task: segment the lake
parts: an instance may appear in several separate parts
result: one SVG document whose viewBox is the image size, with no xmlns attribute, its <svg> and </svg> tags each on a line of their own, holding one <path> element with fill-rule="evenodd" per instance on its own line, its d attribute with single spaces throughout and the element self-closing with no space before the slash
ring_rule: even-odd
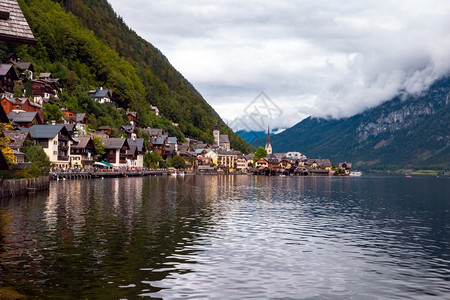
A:
<svg viewBox="0 0 450 300">
<path fill-rule="evenodd" d="M 450 299 L 450 178 L 412 177 L 314 177 L 206 176 L 152 177 L 53 181 L 48 192 L 0 201 L 0 293 L 11 298 L 23 295 L 30 299 L 146 299 L 246 299 Z"/>
</svg>

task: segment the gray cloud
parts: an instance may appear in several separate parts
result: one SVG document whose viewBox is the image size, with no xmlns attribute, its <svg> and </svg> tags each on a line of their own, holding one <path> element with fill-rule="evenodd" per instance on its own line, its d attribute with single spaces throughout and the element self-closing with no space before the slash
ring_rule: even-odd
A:
<svg viewBox="0 0 450 300">
<path fill-rule="evenodd" d="M 290 126 L 309 115 L 320 116 L 347 117 L 379 104 L 400 93 L 420 93 L 435 80 L 450 71 L 450 25 L 450 2 L 445 0 L 418 1 L 414 0 L 396 1 L 381 0 L 377 1 L 270 1 L 254 0 L 244 1 L 226 0 L 210 2 L 205 0 L 187 1 L 177 1 L 109 0 L 116 12 L 124 18 L 125 22 L 139 34 L 160 49 L 177 69 L 195 86 L 223 118 L 231 122 L 241 116 L 244 109 L 262 90 L 272 98 L 284 113 L 278 120 L 270 120 L 274 127 Z"/>
</svg>

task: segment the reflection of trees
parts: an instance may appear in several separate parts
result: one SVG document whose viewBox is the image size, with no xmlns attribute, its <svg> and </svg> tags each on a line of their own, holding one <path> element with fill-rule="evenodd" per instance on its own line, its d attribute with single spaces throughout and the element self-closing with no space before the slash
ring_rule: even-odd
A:
<svg viewBox="0 0 450 300">
<path fill-rule="evenodd" d="M 2 239 L 6 260 L 2 258 L 2 263 L 7 262 L 20 261 L 16 267 L 8 264 L 0 278 L 0 282 L 5 278 L 12 278 L 9 283 L 24 294 L 37 295 L 38 297 L 61 296 L 85 298 L 100 295 L 105 298 L 125 297 L 137 294 L 136 289 L 159 290 L 141 282 L 159 281 L 173 272 L 189 272 L 188 265 L 193 263 L 192 254 L 199 250 L 193 249 L 197 235 L 208 228 L 208 214 L 212 212 L 204 207 L 211 200 L 203 193 L 207 185 L 202 183 L 194 176 L 183 178 L 154 177 L 54 182 L 48 195 L 36 194 L 29 204 L 16 202 L 14 206 L 7 208 L 5 212 L 11 215 L 13 220 L 8 226 L 14 229 L 6 233 L 7 239 Z M 137 285 L 134 289 L 118 288 L 131 283 Z M 182 262 L 184 268 L 177 268 Z"/>
</svg>

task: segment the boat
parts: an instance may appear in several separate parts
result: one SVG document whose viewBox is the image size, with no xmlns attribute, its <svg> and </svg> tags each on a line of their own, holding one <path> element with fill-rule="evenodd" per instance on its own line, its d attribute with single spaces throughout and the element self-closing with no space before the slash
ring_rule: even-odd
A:
<svg viewBox="0 0 450 300">
<path fill-rule="evenodd" d="M 350 176 L 355 177 L 362 176 L 362 172 L 358 171 L 351 171 L 349 175 Z"/>
</svg>

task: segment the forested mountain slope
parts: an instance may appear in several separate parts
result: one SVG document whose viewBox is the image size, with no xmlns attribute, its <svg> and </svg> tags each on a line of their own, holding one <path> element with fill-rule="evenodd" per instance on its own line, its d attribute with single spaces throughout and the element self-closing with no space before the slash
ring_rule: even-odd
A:
<svg viewBox="0 0 450 300">
<path fill-rule="evenodd" d="M 85 110 L 95 116 L 100 125 L 110 122 L 117 122 L 116 118 L 107 115 L 98 109 L 94 110 L 85 97 L 88 90 L 100 87 L 113 90 L 115 100 L 120 107 L 138 112 L 142 126 L 163 127 L 174 135 L 182 134 L 213 143 L 212 129 L 218 121 L 222 132 L 229 134 L 232 147 L 245 152 L 249 150 L 249 145 L 228 128 L 213 109 L 184 77 L 174 69 L 161 52 L 128 28 L 106 0 L 68 0 L 64 1 L 38 0 L 18 0 L 20 5 L 38 42 L 35 47 L 17 46 L 9 46 L 4 51 L 15 51 L 24 60 L 33 62 L 36 72 L 52 72 L 54 77 L 61 78 L 64 85 L 64 95 L 61 99 L 62 104 L 79 112 Z M 158 119 L 151 112 L 151 105 L 157 105 L 164 119 Z M 179 129 L 172 126 L 172 122 L 179 124 Z"/>
<path fill-rule="evenodd" d="M 426 91 L 420 95 L 410 96 L 400 96 L 355 116 L 338 120 L 309 117 L 281 133 L 273 136 L 271 139 L 274 152 L 298 151 L 305 153 L 308 157 L 315 157 L 330 158 L 333 162 L 346 161 L 352 161 L 360 168 L 374 170 L 378 169 L 385 170 L 389 169 L 412 168 L 450 169 L 450 78 L 446 77 L 437 81 Z M 265 144 L 265 138 L 252 143 L 256 146 Z"/>
</svg>

